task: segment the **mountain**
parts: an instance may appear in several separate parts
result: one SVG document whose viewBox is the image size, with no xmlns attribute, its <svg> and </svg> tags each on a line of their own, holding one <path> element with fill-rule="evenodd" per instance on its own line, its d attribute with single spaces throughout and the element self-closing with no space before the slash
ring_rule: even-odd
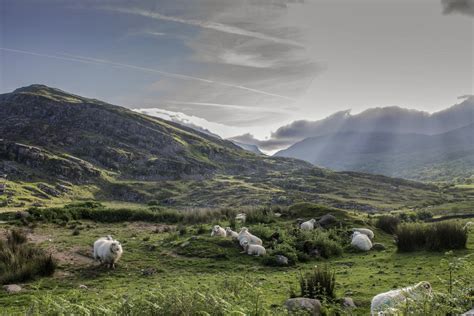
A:
<svg viewBox="0 0 474 316">
<path fill-rule="evenodd" d="M 378 132 L 340 132 L 318 137 L 308 138 L 289 147 L 275 154 L 276 156 L 297 158 L 322 166 L 336 170 L 350 170 L 425 181 L 448 181 L 458 178 L 468 178 L 474 176 L 474 123 L 470 125 L 435 135 L 409 134 Z"/>
<path fill-rule="evenodd" d="M 437 187 L 399 179 L 348 172 L 339 173 L 315 167 L 308 163 L 295 159 L 257 155 L 242 149 L 231 142 L 205 134 L 179 124 L 143 114 L 97 100 L 79 96 L 42 85 L 31 85 L 0 96 L 0 116 L 2 120 L 0 127 L 0 174 L 8 174 L 7 204 L 12 206 L 49 204 L 79 199 L 115 200 L 142 203 L 153 201 L 166 205 L 204 207 L 273 204 L 286 205 L 299 201 L 310 201 L 344 208 L 368 210 L 407 207 L 438 201 L 441 195 Z"/>
<path fill-rule="evenodd" d="M 264 153 L 260 151 L 257 145 L 249 144 L 244 143 L 240 142 L 230 139 L 231 142 L 243 149 L 259 155 L 264 155 Z"/>
</svg>

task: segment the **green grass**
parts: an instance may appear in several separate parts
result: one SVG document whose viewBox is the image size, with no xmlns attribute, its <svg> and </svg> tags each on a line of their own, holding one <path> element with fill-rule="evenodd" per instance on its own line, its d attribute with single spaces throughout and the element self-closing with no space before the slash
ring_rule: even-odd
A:
<svg viewBox="0 0 474 316">
<path fill-rule="evenodd" d="M 156 293 L 177 287 L 186 293 L 206 288 L 213 293 L 222 291 L 222 281 L 243 278 L 252 282 L 255 293 L 259 293 L 259 301 L 265 309 L 271 310 L 273 306 L 281 306 L 290 295 L 291 290 L 298 289 L 299 275 L 313 269 L 315 265 L 327 264 L 334 270 L 336 278 L 335 292 L 337 297 L 351 296 L 359 307 L 355 314 L 367 314 L 372 296 L 391 289 L 414 284 L 422 280 L 430 281 L 436 291 L 447 291 L 446 285 L 438 279 L 448 272 L 441 262 L 445 254 L 427 252 L 397 253 L 392 236 L 372 227 L 376 233 L 375 241 L 387 245 L 387 250 L 379 252 L 355 253 L 346 248 L 342 254 L 328 259 L 311 259 L 307 262 L 300 262 L 289 267 L 277 267 L 265 265 L 264 259 L 251 257 L 240 253 L 238 246 L 230 240 L 210 237 L 211 222 L 200 225 L 187 224 L 186 235 L 180 235 L 171 227 L 169 232 L 157 233 L 161 224 L 137 222 L 109 223 L 98 223 L 85 220 L 72 220 L 68 224 L 38 223 L 32 232 L 39 246 L 46 249 L 52 249 L 55 256 L 62 257 L 58 270 L 54 276 L 40 279 L 24 284 L 24 291 L 14 295 L 0 294 L 0 304 L 8 314 L 20 313 L 35 299 L 41 298 L 44 302 L 46 296 L 66 298 L 79 305 L 90 300 L 94 302 L 116 302 L 116 298 L 143 292 Z M 110 233 L 123 243 L 124 254 L 115 271 L 100 268 L 86 257 L 91 251 L 93 240 Z M 341 213 L 342 230 L 353 225 L 370 227 L 370 220 L 360 214 Z M 287 230 L 293 225 L 294 217 L 283 217 L 266 224 L 249 224 L 249 228 L 265 227 L 270 230 Z M 466 250 L 456 250 L 453 255 L 459 257 L 474 253 L 474 233 L 470 232 Z M 151 268 L 155 273 L 146 277 L 142 271 Z M 88 286 L 87 290 L 78 289 L 81 284 Z M 472 268 L 463 274 L 474 275 Z M 73 235 L 73 230 L 80 230 L 79 235 Z M 0 224 L 4 229 L 12 224 Z M 306 213 L 308 207 L 299 210 Z M 268 248 L 270 242 L 263 241 Z M 225 220 L 219 224 L 227 225 Z"/>
</svg>

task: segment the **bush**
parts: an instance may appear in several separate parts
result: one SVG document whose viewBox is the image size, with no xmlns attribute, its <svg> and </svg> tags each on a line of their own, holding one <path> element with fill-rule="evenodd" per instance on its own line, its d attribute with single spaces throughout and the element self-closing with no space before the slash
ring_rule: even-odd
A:
<svg viewBox="0 0 474 316">
<path fill-rule="evenodd" d="M 330 237 L 333 233 L 326 231 L 319 230 L 305 231 L 300 230 L 296 232 L 296 249 L 307 254 L 311 254 L 316 249 L 322 257 L 327 258 L 338 256 L 342 254 L 342 246 L 334 237 Z"/>
<path fill-rule="evenodd" d="M 290 245 L 286 243 L 280 243 L 282 244 L 277 244 L 273 249 L 269 251 L 269 255 L 265 257 L 264 258 L 264 263 L 265 265 L 274 266 L 278 265 L 275 259 L 275 255 L 280 255 L 284 256 L 288 258 L 288 263 L 289 265 L 293 265 L 297 263 L 298 261 L 298 253 L 295 248 Z"/>
<path fill-rule="evenodd" d="M 430 219 L 434 216 L 433 215 L 431 212 L 427 211 L 419 211 L 417 214 L 418 221 L 419 220 L 424 221 L 428 219 Z"/>
<path fill-rule="evenodd" d="M 438 222 L 440 223 L 428 224 L 405 224 L 398 227 L 396 234 L 398 251 L 403 252 L 407 252 L 419 250 L 440 251 L 447 250 L 462 249 L 466 248 L 468 235 L 460 223 L 450 222 Z"/>
<path fill-rule="evenodd" d="M 393 234 L 395 233 L 400 222 L 400 219 L 396 217 L 388 215 L 384 215 L 379 217 L 376 223 L 376 227 L 380 229 L 389 234 Z"/>
<path fill-rule="evenodd" d="M 24 282 L 34 278 L 37 276 L 48 276 L 53 274 L 56 268 L 56 264 L 52 257 L 41 249 L 34 246 L 34 245 L 26 243 L 26 237 L 23 233 L 16 231 L 12 231 L 8 233 L 7 240 L 5 241 L 0 240 L 0 284 L 5 284 L 17 282 Z"/>
<path fill-rule="evenodd" d="M 299 277 L 300 292 L 299 296 L 303 297 L 316 299 L 323 300 L 333 300 L 336 298 L 335 293 L 335 284 L 336 286 L 335 272 L 329 269 L 328 265 L 324 265 L 323 267 L 317 266 L 311 271 Z"/>
</svg>

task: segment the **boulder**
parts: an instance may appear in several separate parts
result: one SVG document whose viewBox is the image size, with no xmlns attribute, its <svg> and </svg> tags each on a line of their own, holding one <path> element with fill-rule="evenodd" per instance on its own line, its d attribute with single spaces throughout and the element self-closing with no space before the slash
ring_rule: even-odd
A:
<svg viewBox="0 0 474 316">
<path fill-rule="evenodd" d="M 345 297 L 341 299 L 341 303 L 342 307 L 349 308 L 356 308 L 356 306 L 352 298 L 350 297 Z"/>
<path fill-rule="evenodd" d="M 3 286 L 4 290 L 8 293 L 17 293 L 21 291 L 22 291 L 22 287 L 16 284 L 8 284 L 10 285 L 5 285 Z"/>
<path fill-rule="evenodd" d="M 326 214 L 321 217 L 318 222 L 322 227 L 326 227 L 337 222 L 337 218 L 334 216 L 330 214 Z"/>
<path fill-rule="evenodd" d="M 473 316 L 474 314 L 474 308 L 472 308 L 472 309 L 462 314 L 461 316 Z"/>
<path fill-rule="evenodd" d="M 278 265 L 283 266 L 289 265 L 288 264 L 288 258 L 282 255 L 276 255 L 275 257 L 275 261 Z"/>
<path fill-rule="evenodd" d="M 304 310 L 308 311 L 312 315 L 321 315 L 321 310 L 322 306 L 319 300 L 315 299 L 305 298 L 290 298 L 285 302 L 285 306 L 288 310 L 290 312 L 296 312 L 299 310 Z"/>
<path fill-rule="evenodd" d="M 372 245 L 372 249 L 377 251 L 381 251 L 386 250 L 386 246 L 385 248 L 384 244 L 380 243 L 375 243 Z"/>
</svg>

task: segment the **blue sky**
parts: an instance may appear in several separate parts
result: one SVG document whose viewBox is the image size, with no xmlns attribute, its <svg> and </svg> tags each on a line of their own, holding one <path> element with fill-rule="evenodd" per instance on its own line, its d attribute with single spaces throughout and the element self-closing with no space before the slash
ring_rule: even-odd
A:
<svg viewBox="0 0 474 316">
<path fill-rule="evenodd" d="M 259 138 L 267 137 L 278 127 L 296 120 L 316 120 L 341 110 L 352 109 L 354 114 L 370 107 L 395 105 L 433 112 L 455 104 L 458 96 L 473 93 L 473 0 L 356 0 L 167 0 L 141 1 L 83 0 L 0 0 L 0 94 L 34 83 L 42 83 L 74 93 L 133 108 L 147 109 L 158 108 L 189 120 L 194 118 L 224 137 L 228 137 L 249 132 Z"/>
</svg>

